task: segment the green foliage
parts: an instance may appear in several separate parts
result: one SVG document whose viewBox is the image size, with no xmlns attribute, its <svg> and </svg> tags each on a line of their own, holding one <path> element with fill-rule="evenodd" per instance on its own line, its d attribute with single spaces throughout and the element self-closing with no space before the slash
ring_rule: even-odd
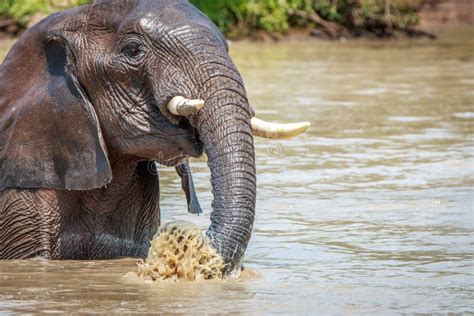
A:
<svg viewBox="0 0 474 316">
<path fill-rule="evenodd" d="M 311 14 L 315 13 L 325 20 L 337 23 L 349 29 L 355 29 L 364 25 L 365 21 L 372 21 L 386 17 L 384 10 L 384 0 L 188 0 L 200 9 L 225 33 L 232 36 L 247 35 L 253 31 L 260 30 L 272 33 L 283 33 L 292 27 L 316 26 L 314 22 L 290 14 L 290 9 Z M 7 15 L 13 18 L 21 24 L 26 24 L 29 18 L 36 13 L 48 14 L 71 7 L 88 3 L 93 0 L 0 0 L 0 15 Z M 391 14 L 390 19 L 401 26 L 408 26 L 418 23 L 418 17 L 416 8 L 421 0 L 390 0 L 391 4 Z"/>
<path fill-rule="evenodd" d="M 314 1 L 314 10 L 319 13 L 319 15 L 327 20 L 337 22 L 343 22 L 343 18 L 341 14 L 342 5 L 342 1 L 338 1 L 338 5 L 334 6 L 332 2 L 327 0 L 320 0 L 318 1 Z"/>
<path fill-rule="evenodd" d="M 417 24 L 419 21 L 419 17 L 417 12 L 417 8 L 422 0 L 397 0 L 396 5 L 392 7 L 394 11 L 393 14 L 398 17 L 398 21 L 400 25 L 404 27 Z"/>
<path fill-rule="evenodd" d="M 190 0 L 206 14 L 227 34 L 247 33 L 253 30 L 261 30 L 273 33 L 284 33 L 291 27 L 298 27 L 307 25 L 309 21 L 304 21 L 300 18 L 296 18 L 289 14 L 290 9 L 311 13 L 316 13 L 325 20 L 335 22 L 351 29 L 362 26 L 365 20 L 372 20 L 384 17 L 384 0 L 266 0 Z M 421 0 L 391 0 L 391 19 L 403 26 L 415 25 L 418 21 L 416 7 Z M 355 17 L 360 17 L 359 22 Z"/>
<path fill-rule="evenodd" d="M 2 2 L 0 5 L 0 15 L 7 15 L 17 20 L 20 24 L 25 24 L 31 16 L 37 13 L 48 14 L 58 11 L 77 6 L 86 4 L 92 0 L 1 0 Z"/>
<path fill-rule="evenodd" d="M 226 32 L 230 31 L 233 26 L 239 21 L 243 20 L 242 12 L 243 12 L 247 4 L 248 0 L 191 0 L 189 1 L 202 10 L 222 31 Z"/>
</svg>

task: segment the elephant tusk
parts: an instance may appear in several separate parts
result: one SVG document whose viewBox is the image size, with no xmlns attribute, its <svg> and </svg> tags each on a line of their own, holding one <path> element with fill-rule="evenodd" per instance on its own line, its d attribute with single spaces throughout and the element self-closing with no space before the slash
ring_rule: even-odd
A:
<svg viewBox="0 0 474 316">
<path fill-rule="evenodd" d="M 193 100 L 185 98 L 181 96 L 177 96 L 170 100 L 167 106 L 170 112 L 175 115 L 180 116 L 189 116 L 194 114 L 203 108 L 204 108 L 205 104 L 204 100 L 197 99 Z"/>
<path fill-rule="evenodd" d="M 282 124 L 267 122 L 255 117 L 251 119 L 253 134 L 260 137 L 267 138 L 275 139 L 290 138 L 294 137 L 306 131 L 311 125 L 309 122 L 305 122 L 289 124 Z"/>
</svg>

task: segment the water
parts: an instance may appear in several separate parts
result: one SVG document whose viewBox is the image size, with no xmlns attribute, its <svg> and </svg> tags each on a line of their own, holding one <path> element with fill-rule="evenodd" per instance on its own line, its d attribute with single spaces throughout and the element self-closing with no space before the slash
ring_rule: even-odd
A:
<svg viewBox="0 0 474 316">
<path fill-rule="evenodd" d="M 313 126 L 309 133 L 294 140 L 272 141 L 257 139 L 258 191 L 257 217 L 254 234 L 248 249 L 245 264 L 262 276 L 219 282 L 166 284 L 137 284 L 121 276 L 134 269 L 136 259 L 96 262 L 50 262 L 46 261 L 0 262 L 0 313 L 21 312 L 116 312 L 233 313 L 372 314 L 474 312 L 474 28 L 445 32 L 439 41 L 361 42 L 332 43 L 318 42 L 296 42 L 272 44 L 232 43 L 232 54 L 245 79 L 250 98 L 259 117 L 279 121 L 310 120 Z M 162 168 L 162 221 L 187 220 L 206 228 L 211 200 L 208 170 L 201 162 L 193 162 L 198 195 L 207 214 L 198 218 L 187 214 L 179 181 L 172 169 Z"/>
</svg>

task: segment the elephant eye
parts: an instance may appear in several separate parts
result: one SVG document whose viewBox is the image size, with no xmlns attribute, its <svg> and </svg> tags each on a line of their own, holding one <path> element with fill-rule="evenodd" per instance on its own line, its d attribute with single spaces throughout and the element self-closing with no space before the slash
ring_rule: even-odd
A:
<svg viewBox="0 0 474 316">
<path fill-rule="evenodd" d="M 143 53 L 143 49 L 141 45 L 137 43 L 133 43 L 126 46 L 122 49 L 122 53 L 132 58 L 136 58 L 142 55 Z"/>
</svg>

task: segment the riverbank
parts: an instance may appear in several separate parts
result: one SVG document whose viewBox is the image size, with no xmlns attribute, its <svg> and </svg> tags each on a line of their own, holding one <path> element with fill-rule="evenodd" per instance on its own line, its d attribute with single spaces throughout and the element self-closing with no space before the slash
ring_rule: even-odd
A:
<svg viewBox="0 0 474 316">
<path fill-rule="evenodd" d="M 255 7 L 246 7 L 247 0 L 216 1 L 211 4 L 203 0 L 190 0 L 213 20 L 230 40 L 249 41 L 293 41 L 318 39 L 329 40 L 376 39 L 424 38 L 435 39 L 439 30 L 455 25 L 474 25 L 474 2 L 470 0 L 359 0 L 348 1 L 340 0 L 314 0 L 314 6 L 303 10 L 298 6 L 298 2 L 283 1 L 281 6 L 269 8 L 269 2 L 262 0 L 256 1 Z M 32 5 L 36 0 L 20 0 L 9 6 L 0 6 L 0 40 L 17 38 L 24 30 L 38 22 L 46 15 L 55 11 L 86 3 L 91 0 L 66 0 L 58 4 L 51 0 L 50 6 Z M 235 2 L 240 2 L 239 11 L 231 4 Z M 331 3 L 331 7 L 324 7 L 323 3 Z"/>
<path fill-rule="evenodd" d="M 474 2 L 471 0 L 444 0 L 442 1 L 426 1 L 425 5 L 420 9 L 419 14 L 420 20 L 419 27 L 426 29 L 439 28 L 440 26 L 453 25 L 474 25 Z"/>
<path fill-rule="evenodd" d="M 251 1 L 247 0 L 213 1 L 200 0 L 190 0 L 194 4 L 210 17 L 228 38 L 234 40 L 273 40 L 311 38 L 334 40 L 361 38 L 370 38 L 379 39 L 407 37 L 419 37 L 436 38 L 430 30 L 437 26 L 464 23 L 474 23 L 474 12 L 472 0 L 318 0 L 310 2 L 301 0 L 281 1 L 275 6 L 272 1 L 260 0 Z M 45 16 L 54 12 L 89 2 L 91 0 L 65 0 L 60 2 L 51 0 L 20 0 L 0 5 L 0 38 L 15 37 Z"/>
</svg>

